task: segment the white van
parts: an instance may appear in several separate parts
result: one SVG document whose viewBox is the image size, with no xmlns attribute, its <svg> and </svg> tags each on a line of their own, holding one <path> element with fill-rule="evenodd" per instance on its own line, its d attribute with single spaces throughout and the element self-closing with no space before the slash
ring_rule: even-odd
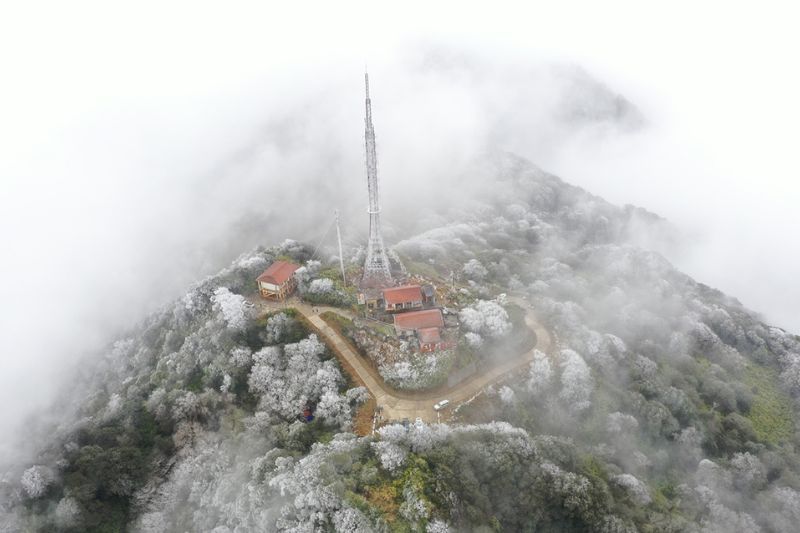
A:
<svg viewBox="0 0 800 533">
<path fill-rule="evenodd" d="M 434 405 L 434 409 L 435 411 L 439 411 L 445 407 L 450 403 L 448 399 L 444 399 Z"/>
</svg>

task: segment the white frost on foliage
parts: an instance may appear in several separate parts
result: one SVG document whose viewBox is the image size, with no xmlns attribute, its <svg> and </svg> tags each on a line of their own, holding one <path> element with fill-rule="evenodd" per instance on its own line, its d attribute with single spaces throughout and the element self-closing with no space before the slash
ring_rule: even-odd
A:
<svg viewBox="0 0 800 533">
<path fill-rule="evenodd" d="M 140 492 L 134 498 L 149 501 L 148 505 L 132 525 L 131 530 L 145 533 L 160 533 L 166 531 L 270 531 L 277 518 L 275 495 L 266 485 L 265 480 L 275 463 L 275 451 L 269 451 L 270 443 L 263 435 L 251 431 L 230 439 L 220 434 L 200 433 L 194 446 L 186 449 L 169 473 L 168 479 L 160 485 L 156 493 Z M 268 462 L 268 468 L 258 468 L 264 464 Z"/>
<path fill-rule="evenodd" d="M 223 378 L 223 382 L 220 386 L 220 392 L 225 393 L 226 393 L 230 390 L 232 383 L 232 377 L 228 374 L 224 374 Z"/>
<path fill-rule="evenodd" d="M 249 253 L 245 253 L 235 260 L 233 264 L 228 268 L 236 268 L 250 270 L 260 270 L 266 267 L 267 261 L 265 258 L 259 255 L 250 255 Z"/>
<path fill-rule="evenodd" d="M 328 294 L 334 290 L 334 285 L 332 280 L 328 278 L 320 278 L 312 280 L 308 287 L 307 291 L 312 294 Z"/>
<path fill-rule="evenodd" d="M 316 414 L 320 417 L 345 429 L 349 428 L 351 416 L 350 406 L 346 398 L 333 390 L 326 390 L 321 396 L 317 405 Z"/>
<path fill-rule="evenodd" d="M 763 531 L 749 514 L 742 512 L 738 512 L 727 507 L 720 502 L 714 492 L 706 486 L 700 486 L 694 489 L 700 500 L 706 508 L 707 514 L 705 518 L 701 521 L 702 533 L 758 533 Z"/>
<path fill-rule="evenodd" d="M 767 483 L 767 470 L 758 457 L 748 452 L 742 453 L 735 453 L 731 459 L 730 463 L 734 485 L 737 489 L 753 491 L 754 490 L 760 490 Z"/>
<path fill-rule="evenodd" d="M 714 489 L 720 489 L 729 490 L 731 486 L 732 481 L 730 473 L 718 464 L 708 459 L 702 459 L 698 464 L 695 474 L 695 480 L 699 485 L 713 488 Z"/>
<path fill-rule="evenodd" d="M 631 415 L 619 412 L 609 413 L 607 420 L 606 428 L 608 432 L 613 434 L 622 433 L 628 433 L 638 428 L 639 424 L 637 419 Z"/>
<path fill-rule="evenodd" d="M 565 349 L 560 352 L 561 358 L 560 366 L 561 368 L 561 379 L 562 389 L 559 395 L 562 400 L 569 404 L 570 409 L 577 412 L 588 408 L 591 404 L 590 399 L 593 388 L 593 381 L 590 370 L 581 356 L 575 351 L 569 349 Z"/>
<path fill-rule="evenodd" d="M 104 413 L 102 414 L 102 418 L 107 420 L 112 418 L 116 416 L 119 412 L 122 407 L 123 403 L 122 398 L 119 393 L 114 393 L 110 397 L 105 409 Z"/>
<path fill-rule="evenodd" d="M 641 505 L 646 505 L 652 501 L 647 485 L 633 475 L 627 474 L 612 476 L 611 480 L 618 485 L 626 490 L 632 500 Z"/>
<path fill-rule="evenodd" d="M 380 375 L 389 383 L 398 388 L 408 390 L 417 390 L 426 388 L 439 383 L 436 379 L 443 380 L 443 373 L 451 362 L 455 353 L 451 350 L 445 350 L 433 353 L 415 352 L 407 355 L 405 359 L 400 361 L 379 363 L 378 368 Z"/>
<path fill-rule="evenodd" d="M 372 443 L 372 446 L 378 456 L 382 467 L 390 472 L 396 472 L 398 468 L 403 465 L 407 456 L 407 450 L 393 442 L 382 440 L 377 442 Z"/>
<path fill-rule="evenodd" d="M 481 335 L 470 331 L 470 332 L 465 333 L 465 339 L 467 343 L 471 348 L 476 349 L 480 348 L 483 344 L 483 339 Z"/>
<path fill-rule="evenodd" d="M 488 337 L 498 338 L 506 335 L 510 332 L 512 325 L 508 318 L 508 314 L 504 308 L 495 301 L 487 300 L 479 300 L 471 305 L 461 310 L 459 314 L 459 319 L 466 330 Z"/>
<path fill-rule="evenodd" d="M 323 411 L 320 415 L 333 417 L 331 421 L 341 421 L 344 407 L 334 396 L 338 396 L 338 388 L 343 379 L 333 360 L 323 361 L 319 357 L 326 349 L 314 334 L 294 344 L 287 344 L 282 349 L 278 346 L 265 347 L 253 355 L 253 364 L 248 383 L 251 390 L 261 396 L 261 409 L 275 412 L 286 418 L 291 418 L 297 415 L 309 401 L 324 398 Z"/>
<path fill-rule="evenodd" d="M 252 357 L 252 353 L 249 348 L 240 346 L 235 346 L 230 352 L 229 357 L 230 361 L 234 366 L 239 368 L 247 366 L 251 363 Z"/>
<path fill-rule="evenodd" d="M 428 523 L 426 527 L 426 533 L 451 533 L 451 529 L 447 523 L 439 519 L 435 519 Z"/>
<path fill-rule="evenodd" d="M 279 313 L 272 316 L 267 320 L 267 323 L 265 329 L 266 337 L 265 341 L 267 345 L 278 343 L 294 321 L 295 320 L 285 313 Z"/>
<path fill-rule="evenodd" d="M 240 330 L 245 328 L 250 318 L 250 309 L 247 301 L 240 295 L 232 293 L 225 287 L 220 287 L 215 290 L 212 299 L 214 306 L 221 313 L 229 329 Z"/>
<path fill-rule="evenodd" d="M 476 281 L 483 281 L 488 274 L 488 270 L 476 259 L 471 259 L 463 266 L 462 270 L 465 276 L 469 279 Z"/>
<path fill-rule="evenodd" d="M 27 495 L 32 498 L 37 498 L 43 495 L 54 480 L 54 475 L 51 469 L 42 465 L 35 465 L 25 470 L 20 480 L 23 488 Z"/>
<path fill-rule="evenodd" d="M 502 402 L 506 404 L 512 404 L 514 399 L 515 394 L 513 390 L 509 386 L 505 385 L 499 391 L 499 396 Z"/>
<path fill-rule="evenodd" d="M 591 485 L 588 479 L 581 475 L 565 471 L 558 466 L 548 462 L 541 464 L 541 469 L 555 491 L 564 496 L 564 505 L 567 509 L 574 510 L 584 509 L 588 507 L 591 502 L 590 490 Z"/>
<path fill-rule="evenodd" d="M 358 441 L 354 435 L 339 434 L 328 444 L 315 443 L 308 455 L 296 461 L 286 458 L 276 462 L 276 474 L 267 484 L 280 491 L 282 496 L 294 496 L 290 503 L 284 506 L 277 524 L 277 530 L 304 531 L 318 531 L 327 518 L 331 518 L 338 512 L 347 508 L 340 495 L 341 488 L 335 466 L 338 462 L 345 466 L 358 446 Z"/>
<path fill-rule="evenodd" d="M 67 529 L 75 525 L 79 519 L 80 513 L 80 509 L 79 505 L 75 499 L 71 497 L 64 497 L 59 502 L 55 509 L 54 516 L 56 524 L 59 528 Z"/>
<path fill-rule="evenodd" d="M 334 530 L 338 533 L 367 533 L 373 530 L 367 517 L 357 509 L 351 508 L 343 508 L 334 513 L 332 521 L 334 526 Z"/>
<path fill-rule="evenodd" d="M 787 487 L 781 487 L 772 490 L 769 496 L 769 501 L 770 512 L 766 514 L 767 521 L 774 531 L 787 532 L 795 530 L 800 520 L 800 492 Z"/>
<path fill-rule="evenodd" d="M 529 391 L 535 395 L 540 394 L 549 387 L 552 381 L 553 371 L 549 358 L 546 354 L 537 349 L 534 352 L 534 357 L 530 367 L 529 378 L 527 384 Z"/>
<path fill-rule="evenodd" d="M 430 510 L 425 501 L 420 498 L 418 493 L 411 484 L 407 484 L 403 490 L 404 501 L 400 506 L 399 511 L 400 515 L 413 524 L 417 524 L 420 520 L 429 518 Z"/>
</svg>

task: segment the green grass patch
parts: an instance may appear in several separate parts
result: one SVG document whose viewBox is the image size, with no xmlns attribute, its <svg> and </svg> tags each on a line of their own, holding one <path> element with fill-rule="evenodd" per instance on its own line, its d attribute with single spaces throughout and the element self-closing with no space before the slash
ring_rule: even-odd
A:
<svg viewBox="0 0 800 533">
<path fill-rule="evenodd" d="M 790 439 L 794 432 L 793 414 L 790 397 L 778 387 L 778 374 L 776 370 L 766 367 L 754 365 L 749 365 L 745 372 L 744 381 L 752 390 L 754 397 L 751 407 L 747 415 L 759 440 L 769 444 L 776 445 Z"/>
<path fill-rule="evenodd" d="M 370 321 L 372 320 L 363 322 L 365 326 L 373 331 L 377 334 L 386 336 L 391 337 L 395 336 L 395 330 L 392 325 L 376 321 Z"/>
<path fill-rule="evenodd" d="M 352 320 L 337 313 L 330 311 L 326 311 L 318 315 L 333 329 L 344 336 L 348 336 L 348 332 L 355 326 Z"/>
</svg>

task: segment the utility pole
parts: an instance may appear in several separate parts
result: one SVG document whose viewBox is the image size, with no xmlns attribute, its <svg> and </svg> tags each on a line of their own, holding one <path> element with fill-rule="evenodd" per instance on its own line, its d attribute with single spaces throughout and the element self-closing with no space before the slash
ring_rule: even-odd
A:
<svg viewBox="0 0 800 533">
<path fill-rule="evenodd" d="M 339 214 L 338 210 L 335 210 L 335 216 L 337 235 L 339 253 L 339 257 L 341 270 L 342 275 L 343 285 L 346 286 L 346 279 L 343 258 L 342 244 L 340 228 L 339 219 Z"/>
</svg>

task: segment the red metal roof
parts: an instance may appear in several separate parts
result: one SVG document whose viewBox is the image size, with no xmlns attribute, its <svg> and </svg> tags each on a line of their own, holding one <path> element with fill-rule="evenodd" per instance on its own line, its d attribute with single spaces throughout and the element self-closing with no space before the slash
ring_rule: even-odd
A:
<svg viewBox="0 0 800 533">
<path fill-rule="evenodd" d="M 419 311 L 407 312 L 394 315 L 394 324 L 396 328 L 407 329 L 440 328 L 444 326 L 442 315 L 440 309 L 429 309 Z"/>
<path fill-rule="evenodd" d="M 431 327 L 429 328 L 422 328 L 417 330 L 418 337 L 420 342 L 425 344 L 430 343 L 437 343 L 441 341 L 440 330 L 436 327 Z"/>
<path fill-rule="evenodd" d="M 422 301 L 422 296 L 421 287 L 418 285 L 407 285 L 399 287 L 389 288 L 383 290 L 383 297 L 386 304 L 394 305 L 400 303 Z"/>
<path fill-rule="evenodd" d="M 276 285 L 281 285 L 287 281 L 291 276 L 300 266 L 291 262 L 283 261 L 274 261 L 257 279 L 256 281 L 270 283 Z"/>
</svg>

